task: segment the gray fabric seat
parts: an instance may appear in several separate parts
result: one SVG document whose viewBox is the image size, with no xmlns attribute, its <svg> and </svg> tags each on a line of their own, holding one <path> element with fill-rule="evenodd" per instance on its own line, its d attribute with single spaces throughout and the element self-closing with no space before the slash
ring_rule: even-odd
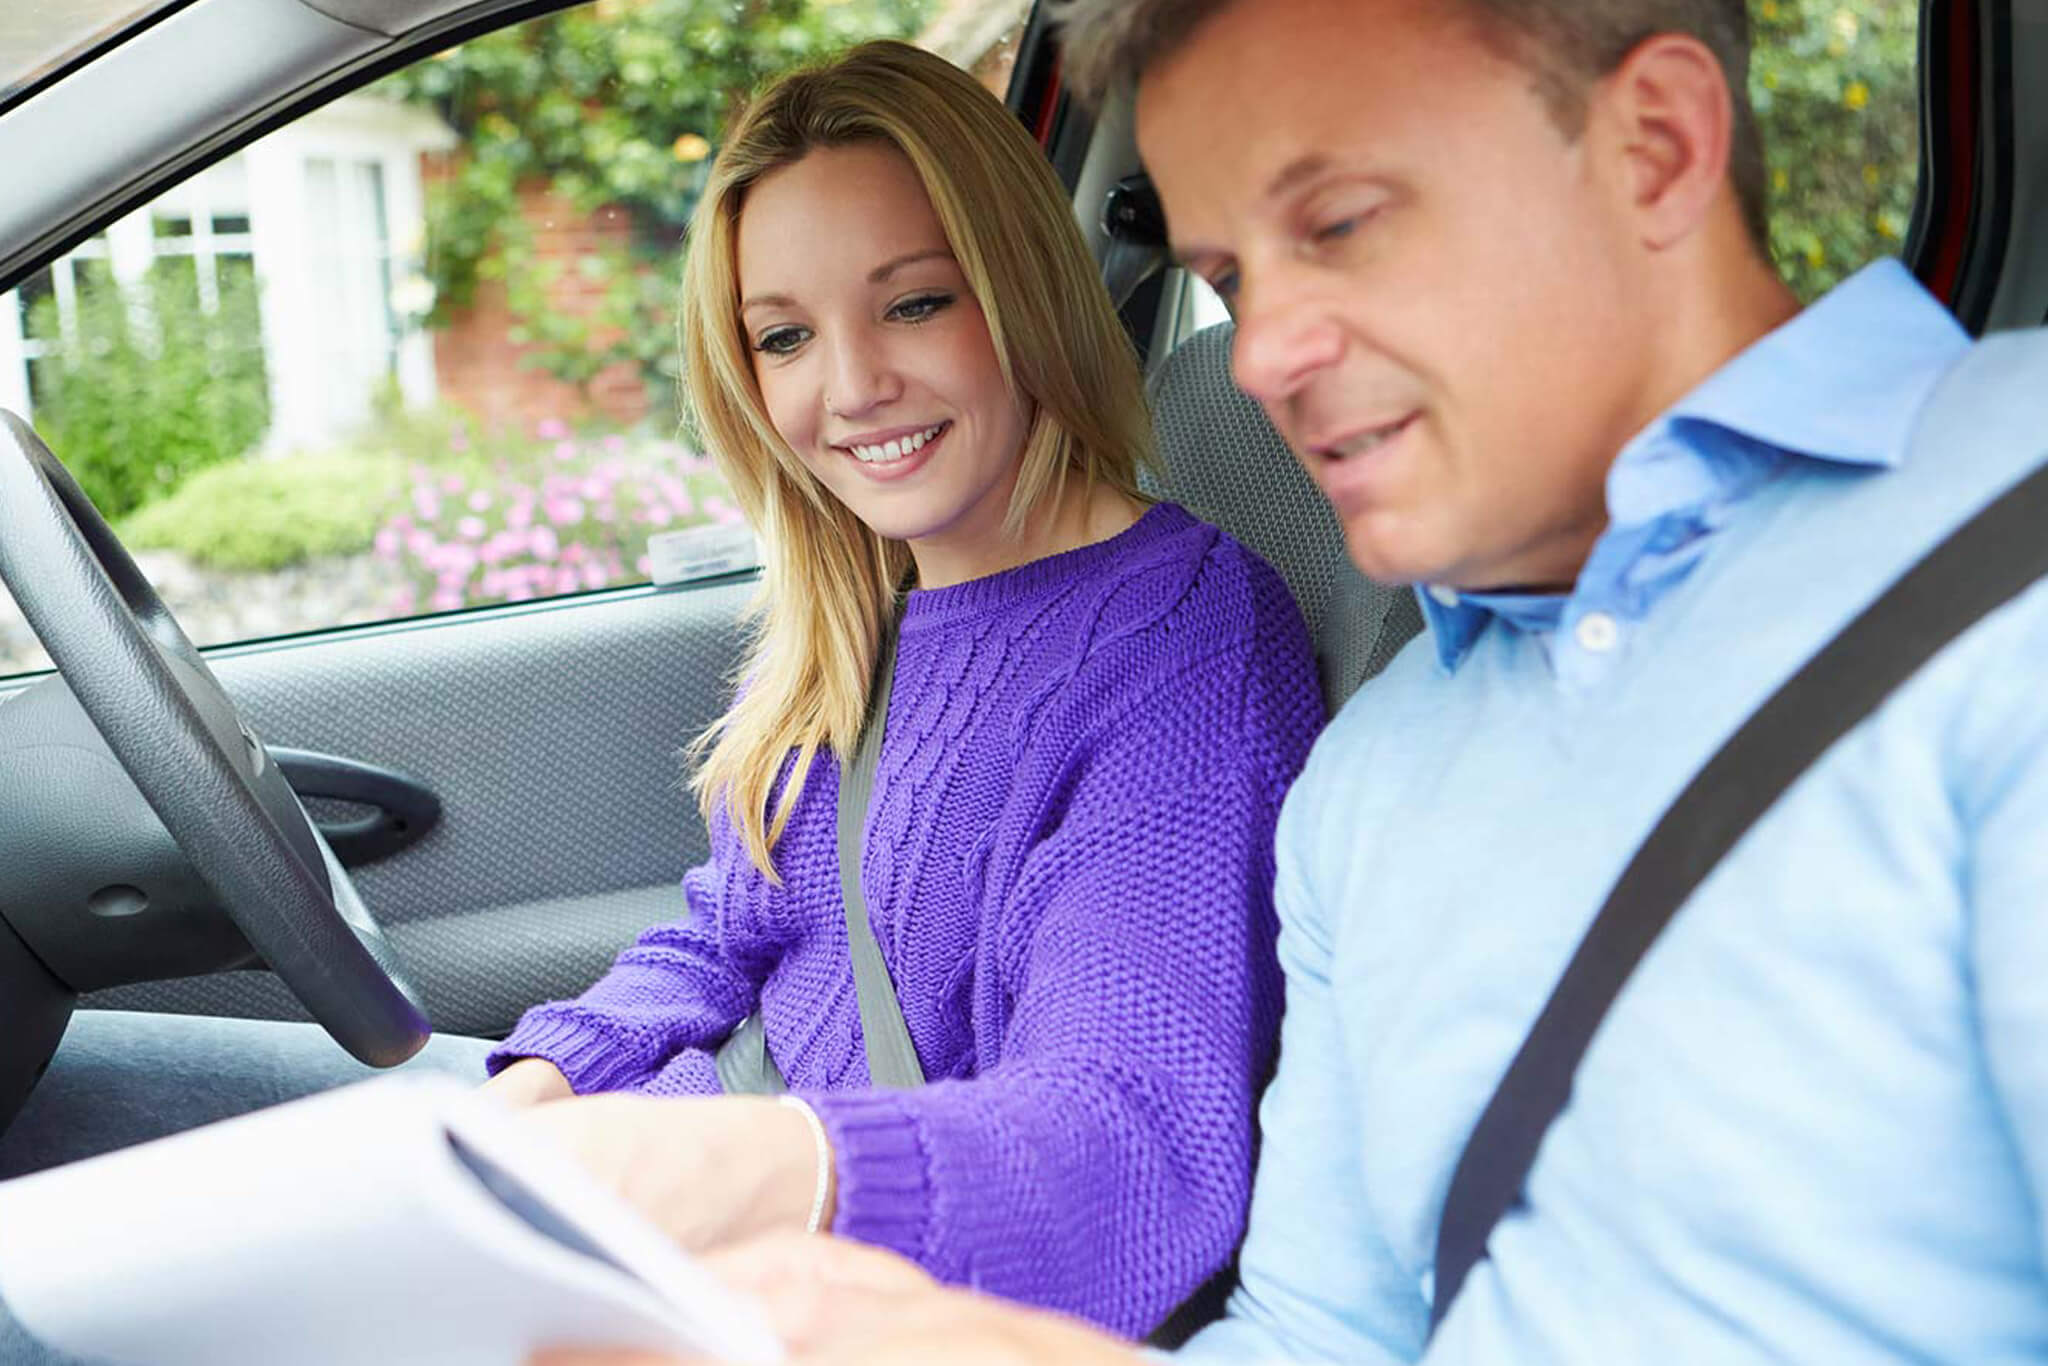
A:
<svg viewBox="0 0 2048 1366">
<path fill-rule="evenodd" d="M 1194 334 L 1161 363 L 1150 385 L 1162 474 L 1155 491 L 1222 528 L 1267 560 L 1285 578 L 1308 624 L 1315 647 L 1324 695 L 1333 713 L 1365 681 L 1377 673 L 1422 627 L 1420 612 L 1412 590 L 1387 588 L 1364 577 L 1348 560 L 1338 519 L 1256 404 L 1233 384 L 1228 365 L 1234 326 L 1224 322 Z"/>
</svg>

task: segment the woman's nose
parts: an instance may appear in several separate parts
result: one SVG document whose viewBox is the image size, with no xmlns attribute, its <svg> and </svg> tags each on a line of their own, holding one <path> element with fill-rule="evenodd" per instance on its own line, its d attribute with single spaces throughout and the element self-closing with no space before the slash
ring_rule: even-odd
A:
<svg viewBox="0 0 2048 1366">
<path fill-rule="evenodd" d="M 885 405 L 901 393 L 901 383 L 882 348 L 863 338 L 843 338 L 833 346 L 825 397 L 827 411 L 840 418 L 858 417 Z"/>
</svg>

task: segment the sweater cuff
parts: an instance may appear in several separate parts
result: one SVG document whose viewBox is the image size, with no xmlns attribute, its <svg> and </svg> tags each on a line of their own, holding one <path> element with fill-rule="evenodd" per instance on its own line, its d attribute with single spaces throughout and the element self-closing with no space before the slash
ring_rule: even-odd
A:
<svg viewBox="0 0 2048 1366">
<path fill-rule="evenodd" d="M 805 1095 L 823 1122 L 833 1155 L 837 1189 L 831 1233 L 891 1250 L 922 1264 L 926 1261 L 932 1202 L 929 1165 L 914 1117 L 903 1094 L 880 1091 Z"/>
<path fill-rule="evenodd" d="M 634 1050 L 621 1048 L 617 1040 L 604 1032 L 592 1030 L 584 1021 L 528 1012 L 508 1037 L 487 1056 L 486 1069 L 492 1077 L 522 1058 L 533 1057 L 549 1061 L 562 1071 L 576 1094 L 581 1095 L 625 1089 L 640 1079 L 647 1070 Z"/>
</svg>

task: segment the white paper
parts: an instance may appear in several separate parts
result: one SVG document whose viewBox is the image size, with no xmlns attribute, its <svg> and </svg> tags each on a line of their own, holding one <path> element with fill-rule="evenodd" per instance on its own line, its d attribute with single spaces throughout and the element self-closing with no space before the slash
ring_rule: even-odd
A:
<svg viewBox="0 0 2048 1366">
<path fill-rule="evenodd" d="M 217 1366 L 228 1361 L 340 1366 L 433 1363 L 437 1366 L 518 1366 L 539 1346 L 600 1344 L 694 1353 L 740 1362 L 779 1362 L 782 1351 L 751 1303 L 725 1288 L 572 1161 L 519 1129 L 496 1103 L 448 1078 L 379 1079 L 0 1185 L 0 1296 L 27 1330 L 67 1352 L 138 1366 Z M 617 1266 L 567 1247 L 514 1212 L 458 1156 L 450 1135 L 530 1192 Z"/>
</svg>

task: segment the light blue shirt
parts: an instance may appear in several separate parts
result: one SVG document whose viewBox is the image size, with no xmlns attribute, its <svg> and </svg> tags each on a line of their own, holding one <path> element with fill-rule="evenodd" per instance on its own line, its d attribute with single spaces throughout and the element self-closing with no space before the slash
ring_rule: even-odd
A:
<svg viewBox="0 0 2048 1366">
<path fill-rule="evenodd" d="M 1334 720 L 1285 806 L 1276 861 L 1288 998 L 1279 1075 L 1262 1108 L 1264 1146 L 1232 1316 L 1196 1339 L 1190 1354 L 1235 1360 L 1417 1361 L 1424 1351 L 1437 1224 L 1454 1164 L 1480 1111 L 1620 870 L 1678 791 L 1750 712 L 1908 565 L 2048 453 L 2048 334 L 1972 345 L 1898 265 L 1870 268 L 1737 358 L 1629 444 L 1606 483 L 1611 521 L 1569 596 L 1425 594 L 1429 630 Z M 1504 1220 L 1427 1355 L 1430 1363 L 2048 1361 L 2042 1206 L 2048 1199 L 2048 589 L 2034 589 L 1964 634 L 1823 759 L 1722 863 L 1652 949 L 1597 1036 L 1528 1180 L 1527 1207 Z"/>
</svg>

